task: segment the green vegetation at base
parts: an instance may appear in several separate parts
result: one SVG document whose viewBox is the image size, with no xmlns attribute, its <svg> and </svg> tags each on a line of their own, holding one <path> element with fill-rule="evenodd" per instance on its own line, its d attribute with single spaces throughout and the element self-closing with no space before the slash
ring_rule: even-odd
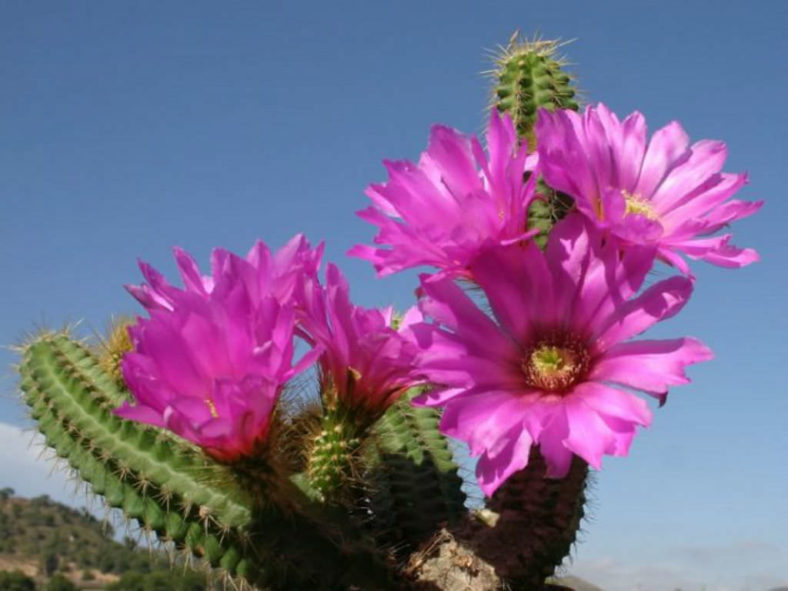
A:
<svg viewBox="0 0 788 591">
<path fill-rule="evenodd" d="M 122 543 L 115 540 L 115 533 L 110 525 L 100 521 L 85 509 L 76 510 L 56 502 L 45 495 L 30 499 L 16 497 L 11 488 L 0 488 L 0 562 L 7 571 L 0 570 L 0 591 L 71 591 L 103 589 L 107 591 L 212 591 L 223 588 L 220 581 L 213 582 L 209 575 L 178 564 L 171 568 L 169 558 L 162 552 L 139 546 L 133 539 L 125 538 Z"/>
<path fill-rule="evenodd" d="M 42 573 L 50 577 L 60 570 L 77 569 L 122 575 L 125 571 L 146 572 L 169 565 L 166 558 L 160 555 L 152 557 L 146 552 L 137 552 L 135 541 L 128 539 L 122 544 L 113 540 L 114 532 L 109 524 L 102 523 L 85 509 L 75 510 L 53 501 L 46 494 L 29 500 L 6 494 L 0 496 L 0 555 L 7 559 L 34 562 Z"/>
<path fill-rule="evenodd" d="M 183 573 L 179 571 L 156 571 L 148 574 L 126 573 L 116 582 L 105 587 L 106 591 L 207 591 L 212 588 L 206 580 L 206 576 L 200 573 L 192 572 Z"/>
<path fill-rule="evenodd" d="M 23 573 L 19 571 L 8 572 L 4 571 L 0 571 L 0 588 L 4 591 L 35 591 L 36 587 L 35 582 L 32 578 L 28 577 Z"/>
<path fill-rule="evenodd" d="M 50 578 L 45 588 L 45 591 L 78 591 L 78 587 L 68 579 L 62 575 L 56 574 Z"/>
</svg>

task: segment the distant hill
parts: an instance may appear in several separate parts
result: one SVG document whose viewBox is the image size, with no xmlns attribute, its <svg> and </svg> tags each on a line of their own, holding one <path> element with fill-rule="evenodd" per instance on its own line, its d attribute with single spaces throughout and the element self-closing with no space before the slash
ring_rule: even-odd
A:
<svg viewBox="0 0 788 591">
<path fill-rule="evenodd" d="M 147 548 L 138 548 L 133 540 L 126 538 L 123 543 L 116 541 L 111 526 L 101 522 L 85 509 L 77 510 L 53 501 L 46 495 L 30 499 L 16 497 L 12 489 L 3 487 L 0 491 L 0 571 L 20 571 L 37 582 L 41 586 L 56 573 L 65 576 L 81 589 L 111 589 L 118 591 L 137 588 L 130 583 L 125 586 L 124 581 L 148 576 L 166 579 L 188 578 L 190 582 L 188 589 L 197 591 L 206 590 L 205 575 L 178 569 L 174 573 L 170 568 L 168 558 L 161 552 L 151 551 Z M 168 582 L 168 587 L 154 587 L 176 590 L 181 585 Z"/>
<path fill-rule="evenodd" d="M 572 576 L 567 576 L 563 577 L 557 577 L 551 580 L 556 584 L 564 586 L 574 591 L 603 591 L 602 589 L 578 577 Z"/>
</svg>

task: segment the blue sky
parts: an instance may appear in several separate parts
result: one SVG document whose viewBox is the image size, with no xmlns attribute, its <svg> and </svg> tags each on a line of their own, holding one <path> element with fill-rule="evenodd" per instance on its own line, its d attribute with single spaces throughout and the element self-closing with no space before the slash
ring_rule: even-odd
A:
<svg viewBox="0 0 788 591">
<path fill-rule="evenodd" d="M 505 42 L 513 30 L 577 40 L 565 48 L 587 100 L 602 100 L 620 114 L 642 110 L 653 129 L 679 118 L 693 139 L 722 138 L 730 147 L 727 171 L 748 170 L 751 180 L 741 197 L 768 201 L 760 215 L 735 225 L 736 243 L 759 249 L 763 262 L 734 272 L 697 264 L 697 290 L 686 311 L 656 331 L 656 336 L 696 335 L 715 349 L 716 361 L 691 369 L 694 384 L 676 389 L 650 429 L 640 434 L 628 459 L 609 459 L 596 479 L 592 519 L 570 569 L 612 590 L 761 590 L 788 581 L 788 409 L 786 224 L 788 207 L 782 174 L 786 171 L 788 3 L 646 2 L 396 2 L 169 2 L 101 3 L 7 2 L 0 7 L 0 248 L 0 344 L 14 344 L 35 326 L 81 320 L 83 333 L 101 329 L 111 314 L 138 310 L 121 285 L 140 280 L 134 262 L 139 256 L 172 275 L 171 245 L 181 245 L 205 262 L 213 245 L 244 252 L 258 236 L 277 247 L 297 231 L 327 242 L 327 254 L 348 273 L 356 300 L 365 305 L 411 305 L 414 273 L 376 281 L 368 264 L 344 258 L 344 251 L 374 234 L 353 212 L 365 206 L 364 186 L 385 179 L 382 158 L 416 158 L 425 145 L 430 123 L 441 122 L 472 133 L 481 130 L 488 87 L 480 73 L 491 65 L 483 50 Z M 0 351 L 0 422 L 25 427 L 24 412 L 14 398 L 13 353 Z M 15 429 L 4 429 L 0 445 L 13 450 Z M 17 471 L 0 455 L 0 481 Z"/>
</svg>

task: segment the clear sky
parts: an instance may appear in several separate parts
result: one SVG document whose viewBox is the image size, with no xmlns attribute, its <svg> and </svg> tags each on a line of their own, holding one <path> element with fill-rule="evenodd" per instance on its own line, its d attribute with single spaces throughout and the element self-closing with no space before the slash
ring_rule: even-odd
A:
<svg viewBox="0 0 788 591">
<path fill-rule="evenodd" d="M 278 247 L 296 231 L 327 242 L 327 254 L 348 273 L 356 300 L 365 305 L 411 305 L 415 273 L 377 281 L 370 266 L 342 255 L 354 242 L 369 241 L 375 231 L 352 214 L 366 204 L 365 185 L 385 180 L 382 158 L 416 158 L 425 145 L 430 123 L 441 122 L 472 133 L 482 129 L 487 83 L 479 73 L 491 65 L 483 50 L 505 42 L 513 30 L 577 40 L 565 48 L 588 101 L 604 101 L 620 114 L 642 110 L 653 129 L 679 118 L 693 139 L 724 139 L 731 148 L 726 170 L 751 173 L 742 198 L 768 201 L 761 214 L 735 225 L 736 243 L 759 249 L 763 262 L 734 272 L 699 264 L 696 294 L 685 311 L 655 332 L 659 336 L 693 335 L 715 349 L 716 361 L 690 369 L 694 384 L 676 389 L 649 429 L 636 439 L 629 459 L 608 459 L 596 481 L 592 517 L 570 570 L 614 591 L 764 590 L 788 582 L 788 313 L 785 182 L 788 87 L 788 2 L 489 2 L 202 2 L 179 2 L 2 2 L 0 17 L 0 344 L 14 344 L 39 323 L 51 326 L 82 319 L 83 333 L 101 329 L 112 313 L 138 311 L 121 284 L 140 280 L 134 261 L 140 256 L 172 276 L 171 245 L 184 246 L 204 262 L 215 244 L 244 253 L 257 236 Z M 1 378 L 0 421 L 16 428 L 28 424 L 14 396 L 15 378 L 9 368 Z M 0 481 L 19 479 L 8 454 L 0 456 Z M 0 428 L 0 448 L 16 449 L 16 429 Z M 0 365 L 8 369 L 15 355 L 1 351 Z"/>
</svg>

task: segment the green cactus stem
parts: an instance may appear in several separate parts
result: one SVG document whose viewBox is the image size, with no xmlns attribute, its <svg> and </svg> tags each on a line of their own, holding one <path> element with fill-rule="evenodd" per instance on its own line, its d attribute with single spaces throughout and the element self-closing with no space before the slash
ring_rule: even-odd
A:
<svg viewBox="0 0 788 591">
<path fill-rule="evenodd" d="M 588 471 L 587 463 L 575 456 L 567 475 L 560 479 L 546 478 L 547 466 L 538 448 L 532 448 L 527 467 L 511 476 L 488 501 L 487 508 L 497 514 L 497 525 L 473 538 L 473 546 L 479 556 L 495 565 L 497 573 L 514 588 L 538 589 L 563 561 L 570 552 L 584 514 Z"/>
<path fill-rule="evenodd" d="M 535 149 L 536 141 L 534 130 L 538 108 L 544 108 L 552 110 L 559 108 L 578 110 L 579 106 L 576 100 L 576 91 L 572 84 L 572 77 L 562 69 L 567 63 L 556 54 L 562 43 L 555 41 L 534 40 L 530 41 L 521 39 L 519 32 L 515 32 L 506 46 L 495 60 L 495 67 L 490 73 L 494 80 L 492 106 L 510 115 L 520 136 L 528 141 L 530 150 Z"/>
<path fill-rule="evenodd" d="M 170 436 L 164 432 L 121 419 L 112 412 L 127 396 L 110 376 L 103 371 L 87 349 L 59 334 L 38 340 L 28 347 L 21 367 L 22 385 L 28 405 L 42 404 L 63 422 L 65 431 L 100 459 L 116 463 L 122 472 L 138 474 L 147 487 L 151 485 L 162 488 L 165 494 L 181 495 L 186 505 L 198 505 L 202 511 L 223 527 L 243 527 L 251 520 L 251 507 L 242 490 L 233 490 L 231 484 L 221 490 L 210 483 L 228 479 L 226 467 L 210 461 L 195 448 Z"/>
<path fill-rule="evenodd" d="M 154 532 L 162 539 L 205 559 L 213 566 L 220 566 L 232 575 L 257 580 L 256 568 L 249 559 L 244 560 L 245 550 L 238 534 L 228 535 L 230 531 L 239 532 L 252 521 L 252 507 L 224 491 L 216 490 L 204 483 L 224 477 L 223 473 L 207 463 L 197 451 L 167 435 L 118 418 L 111 410 L 126 398 L 113 377 L 99 368 L 97 361 L 87 349 L 61 335 L 46 335 L 27 348 L 20 370 L 25 400 L 46 441 L 110 506 L 120 509 L 128 519 L 137 519 L 146 530 Z"/>
<path fill-rule="evenodd" d="M 537 196 L 531 204 L 528 211 L 528 221 L 527 226 L 528 230 L 536 229 L 540 231 L 534 238 L 535 242 L 543 249 L 546 244 L 549 233 L 553 226 L 569 212 L 573 205 L 573 199 L 565 194 L 550 188 L 541 177 L 537 184 Z"/>
<path fill-rule="evenodd" d="M 364 588 L 385 589 L 390 576 L 370 553 L 366 553 L 347 528 L 330 522 L 335 516 L 322 514 L 288 478 L 278 483 L 270 500 L 258 497 L 265 488 L 248 484 L 262 472 L 258 466 L 219 464 L 194 447 L 164 431 L 119 418 L 111 411 L 129 397 L 112 375 L 105 372 L 89 349 L 61 334 L 45 334 L 26 347 L 20 368 L 23 397 L 47 442 L 110 506 L 120 509 L 128 519 L 136 519 L 146 529 L 245 583 L 279 589 L 307 588 L 332 589 L 363 582 Z"/>
<path fill-rule="evenodd" d="M 390 547 L 398 552 L 412 551 L 442 526 L 459 522 L 467 513 L 464 494 L 461 489 L 462 481 L 447 442 L 438 430 L 439 412 L 432 408 L 413 408 L 409 401 L 421 391 L 416 389 L 405 395 L 387 411 L 376 425 L 365 447 L 365 465 L 363 499 L 362 505 L 367 516 L 367 520 L 380 545 Z"/>
<path fill-rule="evenodd" d="M 346 414 L 334 407 L 327 408 L 320 421 L 318 429 L 309 442 L 307 473 L 310 484 L 320 494 L 320 498 L 334 502 L 340 502 L 352 483 L 357 482 L 358 478 L 359 449 L 361 444 L 363 433 L 359 433 L 356 423 Z"/>
<path fill-rule="evenodd" d="M 461 589 L 471 591 L 490 591 L 496 589 L 539 591 L 555 589 L 546 582 L 569 552 L 574 541 L 584 509 L 587 469 L 585 462 L 575 458 L 567 476 L 561 480 L 545 478 L 546 465 L 538 449 L 532 449 L 528 466 L 508 479 L 488 502 L 488 507 L 469 516 L 456 526 L 441 529 L 416 552 L 411 555 L 408 568 L 413 578 L 429 589 Z"/>
<path fill-rule="evenodd" d="M 535 150 L 538 140 L 534 129 L 539 108 L 552 110 L 559 108 L 579 110 L 572 76 L 563 70 L 567 62 L 556 53 L 561 46 L 559 41 L 525 40 L 520 38 L 519 32 L 515 32 L 508 44 L 495 59 L 495 67 L 490 73 L 494 80 L 491 106 L 510 115 L 521 139 L 527 141 L 530 151 Z M 531 204 L 528 214 L 528 229 L 538 229 L 539 233 L 534 240 L 543 248 L 549 232 L 553 225 L 567 213 L 574 203 L 570 197 L 551 188 L 539 178 L 536 198 Z"/>
</svg>

